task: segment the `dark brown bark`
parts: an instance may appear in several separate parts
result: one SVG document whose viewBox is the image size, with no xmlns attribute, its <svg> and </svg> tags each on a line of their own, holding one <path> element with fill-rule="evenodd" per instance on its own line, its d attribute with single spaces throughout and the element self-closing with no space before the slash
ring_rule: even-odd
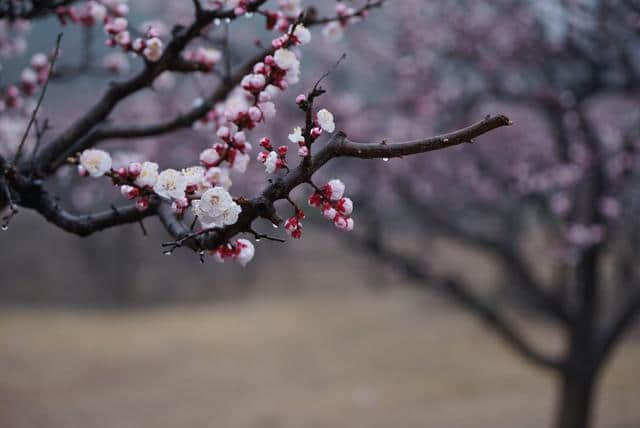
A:
<svg viewBox="0 0 640 428">
<path fill-rule="evenodd" d="M 591 371 L 570 370 L 560 376 L 559 394 L 557 401 L 557 411 L 554 428 L 588 428 L 592 425 L 593 413 L 593 404 L 597 378 L 596 374 Z"/>
</svg>

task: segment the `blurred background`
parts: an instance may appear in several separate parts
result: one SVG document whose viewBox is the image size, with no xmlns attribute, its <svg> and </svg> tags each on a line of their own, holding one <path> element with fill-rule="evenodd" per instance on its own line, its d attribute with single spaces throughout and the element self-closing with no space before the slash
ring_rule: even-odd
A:
<svg viewBox="0 0 640 428">
<path fill-rule="evenodd" d="M 146 220 L 147 237 L 137 224 L 110 230 L 82 239 L 55 229 L 36 214 L 22 209 L 0 239 L 0 427 L 142 427 L 207 426 L 230 427 L 385 427 L 394 426 L 630 428 L 640 427 L 640 330 L 633 320 L 640 309 L 640 285 L 636 260 L 640 245 L 638 176 L 640 137 L 640 3 L 634 0 L 392 0 L 330 41 L 315 27 L 312 44 L 301 49 L 302 81 L 277 100 L 278 118 L 250 135 L 253 143 L 266 134 L 281 142 L 302 119 L 292 98 L 307 89 L 346 52 L 348 58 L 327 78 L 321 103 L 335 113 L 336 125 L 357 142 L 410 140 L 456 129 L 493 114 L 506 113 L 516 125 L 479 138 L 476 144 L 399 160 L 339 160 L 317 174 L 316 183 L 340 176 L 355 204 L 356 232 L 344 235 L 309 209 L 302 240 L 256 243 L 256 259 L 244 269 L 234 264 L 201 263 L 187 251 L 164 257 L 160 245 L 169 238 L 156 219 Z M 41 115 L 51 120 L 53 137 L 93 104 L 111 81 L 133 75 L 143 64 L 106 47 L 101 29 L 65 27 L 58 77 L 52 82 Z M 154 87 L 123 102 L 110 118 L 115 123 L 154 123 L 183 112 L 220 82 L 213 75 L 161 75 Z M 103 142 L 102 147 L 125 159 L 152 159 L 164 167 L 188 166 L 211 141 L 209 133 L 189 129 L 156 139 Z M 43 18 L 20 34 L 3 22 L 3 39 L 2 82 L 16 80 L 34 52 L 49 52 L 60 26 L 55 18 Z M 79 179 L 72 168 L 62 168 L 49 187 L 70 210 L 85 212 L 122 202 L 117 191 L 103 181 Z M 131 0 L 130 25 L 143 27 L 153 19 L 168 29 L 193 18 L 191 1 Z M 257 51 L 254 41 L 270 42 L 262 17 L 230 23 L 232 63 L 237 65 Z M 10 153 L 16 148 L 27 118 L 0 113 L 0 153 Z M 233 176 L 233 195 L 254 196 L 265 184 L 264 168 L 253 161 L 246 176 Z M 226 28 L 213 26 L 201 44 L 218 46 Z M 335 2 L 305 2 L 325 17 L 335 14 Z M 292 195 L 302 204 L 309 195 L 306 188 Z M 286 237 L 263 223 L 264 230 Z"/>
</svg>

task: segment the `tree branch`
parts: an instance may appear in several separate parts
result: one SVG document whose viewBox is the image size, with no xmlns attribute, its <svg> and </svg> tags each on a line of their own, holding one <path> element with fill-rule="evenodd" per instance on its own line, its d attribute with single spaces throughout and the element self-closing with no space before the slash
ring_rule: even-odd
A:
<svg viewBox="0 0 640 428">
<path fill-rule="evenodd" d="M 15 167 L 21 156 L 23 148 L 30 132 L 31 128 L 36 120 L 38 112 L 45 97 L 49 82 L 51 78 L 60 49 L 60 45 L 63 34 L 59 32 L 55 43 L 55 47 L 49 70 L 47 76 L 35 107 L 32 113 L 22 138 L 16 151 L 13 162 L 12 167 Z"/>
<path fill-rule="evenodd" d="M 376 241 L 376 245 L 367 245 L 366 240 L 361 239 L 359 243 L 366 246 L 368 250 L 382 261 L 394 267 L 405 274 L 410 278 L 417 281 L 417 286 L 423 290 L 434 290 L 453 300 L 457 304 L 465 308 L 495 331 L 508 344 L 530 362 L 547 369 L 562 370 L 564 363 L 561 359 L 548 356 L 539 351 L 525 339 L 524 334 L 516 328 L 513 322 L 507 318 L 496 308 L 461 284 L 458 280 L 445 276 L 438 276 L 428 273 L 424 267 L 424 263 L 394 251 Z"/>
<path fill-rule="evenodd" d="M 70 151 L 74 153 L 90 147 L 101 141 L 112 139 L 132 139 L 153 136 L 167 133 L 175 131 L 179 129 L 191 127 L 197 120 L 203 117 L 214 107 L 216 103 L 223 101 L 228 95 L 240 82 L 245 75 L 249 73 L 255 64 L 260 61 L 267 55 L 271 53 L 273 49 L 267 49 L 254 57 L 236 71 L 231 77 L 228 83 L 224 83 L 219 86 L 212 95 L 205 100 L 202 104 L 194 108 L 188 112 L 177 116 L 172 119 L 155 124 L 139 126 L 117 126 L 97 128 L 85 137 L 77 142 Z"/>
<path fill-rule="evenodd" d="M 189 27 L 174 32 L 174 37 L 168 44 L 161 58 L 155 63 L 148 62 L 144 70 L 129 80 L 121 83 L 114 83 L 97 104 L 43 149 L 37 159 L 36 169 L 40 174 L 49 175 L 65 162 L 66 158 L 73 154 L 73 145 L 100 123 L 104 121 L 119 102 L 136 92 L 151 85 L 156 77 L 170 68 L 180 56 L 183 50 L 189 42 L 199 35 L 204 28 L 216 19 L 233 19 L 237 18 L 232 10 L 200 13 Z M 267 0 L 256 0 L 248 5 L 248 10 L 252 12 L 259 8 Z"/>
<path fill-rule="evenodd" d="M 335 151 L 335 156 L 352 157 L 363 159 L 382 158 L 392 158 L 412 155 L 445 148 L 465 143 L 473 143 L 473 139 L 497 128 L 513 124 L 507 116 L 499 115 L 497 116 L 489 117 L 484 120 L 465 128 L 449 133 L 426 139 L 397 143 L 390 143 L 385 141 L 378 143 L 357 143 L 346 139 L 336 146 Z"/>
<path fill-rule="evenodd" d="M 344 133 L 340 132 L 335 133 L 327 145 L 311 158 L 310 162 L 301 164 L 282 177 L 278 178 L 257 197 L 251 200 L 239 200 L 242 210 L 237 223 L 218 229 L 189 241 L 189 247 L 196 249 L 214 249 L 226 243 L 237 234 L 250 232 L 253 221 L 259 217 L 267 219 L 278 226 L 282 220 L 277 217 L 274 202 L 288 198 L 291 191 L 301 184 L 310 182 L 313 174 L 333 158 L 342 157 L 352 157 L 365 159 L 395 157 L 405 154 L 416 154 L 440 149 L 463 143 L 497 128 L 510 125 L 511 121 L 506 116 L 496 116 L 482 121 L 463 129 L 432 138 L 413 142 L 376 144 L 378 143 L 360 144 L 349 141 Z M 164 224 L 175 239 L 182 239 L 191 231 L 183 225 L 165 208 L 161 207 L 160 214 Z"/>
<path fill-rule="evenodd" d="M 535 301 L 537 307 L 569 325 L 572 321 L 569 312 L 554 295 L 544 289 L 524 261 L 516 248 L 508 243 L 474 233 L 456 224 L 443 216 L 439 215 L 423 203 L 419 202 L 410 190 L 409 184 L 405 182 L 396 187 L 399 194 L 408 205 L 415 212 L 419 220 L 435 226 L 441 232 L 464 243 L 489 252 L 502 261 L 503 265 L 516 279 L 516 285 Z"/>
<path fill-rule="evenodd" d="M 135 205 L 131 205 L 83 215 L 78 215 L 67 212 L 60 207 L 57 199 L 50 194 L 39 182 L 25 182 L 26 188 L 17 187 L 20 197 L 20 205 L 34 210 L 44 217 L 47 221 L 68 232 L 83 237 L 88 236 L 96 232 L 121 225 L 138 222 L 147 217 L 154 216 L 157 212 L 159 201 L 152 201 L 148 209 L 142 212 L 137 209 Z"/>
</svg>

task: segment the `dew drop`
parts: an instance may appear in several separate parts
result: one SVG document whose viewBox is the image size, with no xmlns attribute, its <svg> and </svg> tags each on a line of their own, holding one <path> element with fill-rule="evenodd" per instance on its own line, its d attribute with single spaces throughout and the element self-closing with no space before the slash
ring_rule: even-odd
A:
<svg viewBox="0 0 640 428">
<path fill-rule="evenodd" d="M 246 18 L 249 19 L 253 17 L 254 16 L 253 12 L 247 12 L 245 15 Z"/>
<path fill-rule="evenodd" d="M 277 224 L 272 224 L 273 228 L 276 229 L 279 227 Z"/>
<path fill-rule="evenodd" d="M 200 256 L 204 256 L 205 255 L 205 251 L 203 250 L 202 249 L 199 253 Z"/>
<path fill-rule="evenodd" d="M 257 242 L 260 242 L 261 238 L 255 238 L 256 243 Z"/>
<path fill-rule="evenodd" d="M 3 224 L 1 227 L 2 232 L 3 231 L 7 231 L 9 227 L 8 226 L 7 224 Z"/>
<path fill-rule="evenodd" d="M 382 159 L 384 162 L 388 162 L 389 160 L 389 158 L 385 157 L 386 158 L 382 158 Z"/>
<path fill-rule="evenodd" d="M 228 18 L 228 17 L 224 20 L 226 24 L 227 22 L 227 24 L 231 22 L 231 18 Z"/>
<path fill-rule="evenodd" d="M 168 250 L 166 251 L 165 251 L 162 253 L 166 256 L 170 256 L 172 255 L 172 251 Z"/>
<path fill-rule="evenodd" d="M 214 19 L 214 25 L 219 26 L 221 24 L 221 20 L 219 18 L 215 18 L 217 19 Z"/>
</svg>

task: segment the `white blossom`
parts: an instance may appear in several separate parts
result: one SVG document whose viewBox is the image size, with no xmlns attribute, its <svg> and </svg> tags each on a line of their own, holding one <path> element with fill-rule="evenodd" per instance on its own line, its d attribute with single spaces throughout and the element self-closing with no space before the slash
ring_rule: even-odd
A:
<svg viewBox="0 0 640 428">
<path fill-rule="evenodd" d="M 200 161 L 207 166 L 211 165 L 215 165 L 219 160 L 220 156 L 216 150 L 211 148 L 209 148 L 200 153 Z"/>
<path fill-rule="evenodd" d="M 295 28 L 293 34 L 298 40 L 300 44 L 304 45 L 308 44 L 311 40 L 311 34 L 309 30 L 301 24 L 298 24 Z"/>
<path fill-rule="evenodd" d="M 342 26 L 339 22 L 334 21 L 329 23 L 323 28 L 322 33 L 327 40 L 331 42 L 337 42 L 342 39 L 344 34 L 344 30 Z"/>
<path fill-rule="evenodd" d="M 277 166 L 278 156 L 276 152 L 275 151 L 271 151 L 268 155 L 264 162 L 266 171 L 269 175 L 275 172 Z"/>
<path fill-rule="evenodd" d="M 88 14 L 92 17 L 94 21 L 98 23 L 103 22 L 107 14 L 107 10 L 105 6 L 101 4 L 94 1 L 91 1 L 87 3 Z"/>
<path fill-rule="evenodd" d="M 332 179 L 327 185 L 330 190 L 330 199 L 336 201 L 342 198 L 344 194 L 345 189 L 345 185 L 341 180 L 337 179 Z"/>
<path fill-rule="evenodd" d="M 255 248 L 253 244 L 249 240 L 243 239 L 239 239 L 235 242 L 239 251 L 236 257 L 237 262 L 244 267 L 253 259 L 255 252 Z"/>
<path fill-rule="evenodd" d="M 136 178 L 134 182 L 137 186 L 142 187 L 148 186 L 153 188 L 158 178 L 158 164 L 151 162 L 144 162 L 142 165 L 142 169 L 140 173 Z"/>
<path fill-rule="evenodd" d="M 287 49 L 281 48 L 275 52 L 273 59 L 278 67 L 284 70 L 288 70 L 294 68 L 299 67 L 299 62 L 295 54 L 291 51 Z"/>
<path fill-rule="evenodd" d="M 182 174 L 185 180 L 187 186 L 196 186 L 202 183 L 202 181 L 204 178 L 206 170 L 200 166 L 193 166 L 188 168 L 182 169 Z"/>
<path fill-rule="evenodd" d="M 112 163 L 111 157 L 107 152 L 96 149 L 86 149 L 80 156 L 79 160 L 80 164 L 88 173 L 91 177 L 98 177 L 102 176 L 111 169 Z"/>
<path fill-rule="evenodd" d="M 269 120 L 275 117 L 276 113 L 275 103 L 271 102 L 262 102 L 258 104 L 258 108 L 261 110 L 263 117 L 265 120 Z"/>
<path fill-rule="evenodd" d="M 192 205 L 194 212 L 198 217 L 202 225 L 207 228 L 220 227 L 236 223 L 242 208 L 232 200 L 231 195 L 223 187 L 217 186 L 205 191 L 200 200 L 193 201 Z"/>
<path fill-rule="evenodd" d="M 187 185 L 187 181 L 184 175 L 178 171 L 173 169 L 167 169 L 160 173 L 156 182 L 153 187 L 155 193 L 163 197 L 168 198 L 179 199 L 184 197 Z"/>
<path fill-rule="evenodd" d="M 334 118 L 333 114 L 326 109 L 321 109 L 317 114 L 318 122 L 323 130 L 327 132 L 331 133 L 335 131 L 335 127 Z"/>
<path fill-rule="evenodd" d="M 279 0 L 279 9 L 286 17 L 291 18 L 297 18 L 302 12 L 301 0 Z"/>
<path fill-rule="evenodd" d="M 245 153 L 237 152 L 235 158 L 234 157 L 233 169 L 239 172 L 240 173 L 245 173 L 249 162 L 250 161 L 250 157 L 249 155 Z"/>
<path fill-rule="evenodd" d="M 162 55 L 163 51 L 163 43 L 160 39 L 156 37 L 152 37 L 146 41 L 146 47 L 143 52 L 144 56 L 150 61 L 154 62 L 159 60 Z"/>
<path fill-rule="evenodd" d="M 293 143 L 297 144 L 306 142 L 305 141 L 304 137 L 302 134 L 302 129 L 301 127 L 298 127 L 294 128 L 293 133 L 288 135 L 288 139 Z"/>
<path fill-rule="evenodd" d="M 213 167 L 215 168 L 209 168 L 204 175 L 203 181 L 205 186 L 210 187 L 220 186 L 227 190 L 232 186 L 232 182 L 229 175 L 229 170 L 225 168 Z"/>
</svg>

